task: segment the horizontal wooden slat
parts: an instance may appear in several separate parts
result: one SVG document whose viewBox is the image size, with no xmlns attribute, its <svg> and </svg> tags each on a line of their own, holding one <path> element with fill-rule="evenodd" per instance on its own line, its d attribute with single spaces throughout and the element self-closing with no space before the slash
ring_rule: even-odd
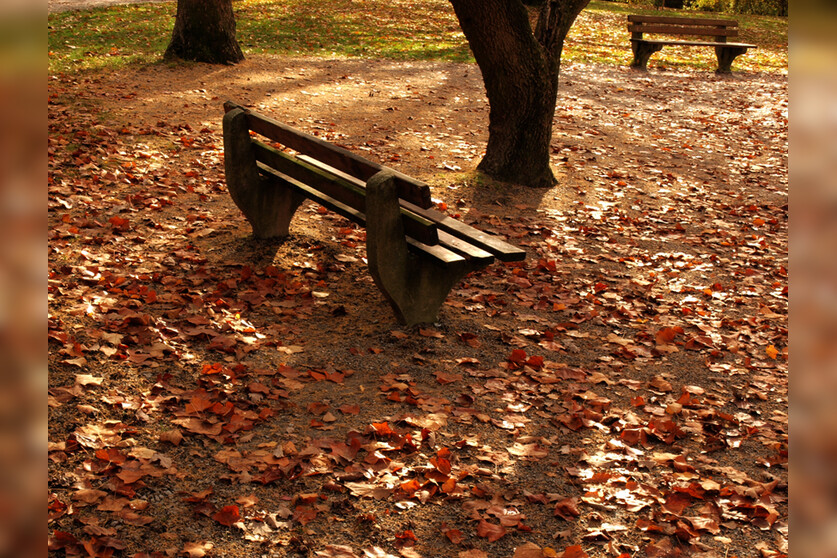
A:
<svg viewBox="0 0 837 558">
<path fill-rule="evenodd" d="M 495 258 L 493 254 L 478 247 L 472 244 L 454 236 L 444 231 L 439 231 L 439 239 L 441 245 L 463 256 L 471 262 L 484 266 L 493 262 Z"/>
<path fill-rule="evenodd" d="M 488 252 L 504 262 L 525 260 L 525 251 L 504 241 L 497 237 L 486 233 L 447 216 L 435 210 L 421 208 L 405 200 L 400 200 L 402 208 L 428 219 L 436 224 L 439 230 L 440 241 L 444 243 L 442 232 L 446 232 L 453 237 L 458 238 L 479 249 Z M 318 166 L 326 172 L 331 172 L 347 180 L 356 180 L 356 186 L 363 185 L 360 181 L 309 157 L 301 157 L 302 160 Z M 470 257 L 481 257 L 478 252 L 472 252 Z"/>
<path fill-rule="evenodd" d="M 298 155 L 299 159 L 307 162 L 317 167 L 326 172 L 344 179 L 356 185 L 357 187 L 365 189 L 367 182 L 344 172 L 312 157 L 305 155 Z"/>
<path fill-rule="evenodd" d="M 719 47 L 757 48 L 757 45 L 741 43 L 714 42 L 692 41 L 661 40 L 647 39 L 630 39 L 633 41 L 640 41 L 644 43 L 668 46 L 696 46 Z"/>
<path fill-rule="evenodd" d="M 445 264 L 452 264 L 465 261 L 464 257 L 441 245 L 427 245 L 407 236 L 408 249 L 414 252 L 420 252 L 432 256 Z"/>
<path fill-rule="evenodd" d="M 257 162 L 261 174 L 269 179 L 296 190 L 306 197 L 364 227 L 366 223 L 365 214 L 305 184 L 271 168 L 263 163 Z M 442 264 L 454 264 L 466 260 L 462 256 L 439 245 L 428 245 L 410 236 L 406 237 L 409 250 L 435 258 Z"/>
<path fill-rule="evenodd" d="M 268 117 L 254 113 L 235 103 L 228 101 L 223 104 L 226 112 L 239 107 L 246 112 L 249 129 L 298 152 L 317 158 L 333 167 L 365 181 L 378 172 L 386 168 L 395 174 L 399 197 L 406 199 L 423 208 L 432 207 L 431 195 L 429 186 L 409 176 L 369 160 L 314 136 L 300 131 Z"/>
<path fill-rule="evenodd" d="M 427 218 L 435 223 L 440 230 L 462 239 L 491 253 L 498 259 L 504 262 L 521 261 L 525 259 L 525 250 L 507 243 L 498 237 L 479 230 L 433 209 L 423 209 L 405 201 L 401 205 L 422 216 Z"/>
<path fill-rule="evenodd" d="M 255 139 L 252 143 L 257 160 L 268 165 L 276 170 L 301 182 L 315 187 L 336 200 L 360 212 L 365 212 L 365 188 L 359 187 L 349 180 L 336 176 L 321 169 L 305 160 L 279 151 Z M 437 228 L 433 222 L 421 216 L 402 211 L 405 233 L 410 236 L 427 244 L 437 244 L 439 240 Z"/>
<path fill-rule="evenodd" d="M 285 186 L 291 187 L 306 197 L 360 225 L 365 225 L 365 215 L 360 211 L 320 191 L 276 170 L 261 162 L 256 163 L 262 175 Z"/>
<path fill-rule="evenodd" d="M 664 25 L 628 25 L 628 31 L 632 33 L 651 33 L 677 35 L 699 35 L 716 36 L 737 37 L 739 32 L 735 29 L 711 27 L 679 26 Z"/>
<path fill-rule="evenodd" d="M 738 21 L 730 19 L 693 18 L 664 16 L 657 16 L 627 15 L 627 21 L 635 23 L 670 24 L 689 25 L 702 25 L 717 26 L 738 27 Z"/>
<path fill-rule="evenodd" d="M 364 181 L 350 175 L 332 167 L 321 161 L 305 155 L 300 155 L 298 158 L 318 168 L 327 173 L 331 174 L 355 185 L 356 187 L 365 191 L 366 185 Z M 414 211 L 404 208 L 404 200 L 398 199 L 402 206 L 401 208 L 402 216 L 409 218 L 426 219 L 426 217 L 419 216 Z M 475 257 L 480 257 L 479 248 L 473 247 L 475 251 L 472 255 Z M 441 241 L 440 235 L 440 242 L 445 243 Z"/>
<path fill-rule="evenodd" d="M 324 173 L 314 166 L 291 155 L 282 152 L 258 140 L 253 140 L 252 145 L 256 159 L 282 173 L 302 182 L 318 188 L 326 194 L 351 207 L 361 212 L 365 211 L 365 191 L 349 182 Z"/>
</svg>

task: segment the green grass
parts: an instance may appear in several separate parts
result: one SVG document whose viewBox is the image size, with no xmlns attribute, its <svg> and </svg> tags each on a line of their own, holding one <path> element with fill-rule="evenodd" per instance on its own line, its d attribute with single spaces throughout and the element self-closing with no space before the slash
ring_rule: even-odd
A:
<svg viewBox="0 0 837 558">
<path fill-rule="evenodd" d="M 278 54 L 467 62 L 474 60 L 447 0 L 241 0 L 234 3 L 239 41 L 245 54 L 268 53 Z M 169 40 L 174 20 L 175 2 L 167 2 L 58 13 L 49 16 L 49 71 L 53 73 L 115 68 L 129 64 L 158 64 Z M 594 0 L 578 19 L 568 38 L 563 57 L 566 61 L 627 65 L 631 58 L 625 19 L 627 13 L 672 14 L 673 10 L 658 10 L 618 3 Z M 760 47 L 737 59 L 735 67 L 763 71 L 787 69 L 787 19 L 755 16 L 733 16 L 742 23 L 742 40 L 756 44 Z M 652 58 L 652 64 L 701 68 L 714 68 L 714 53 L 709 49 L 667 49 Z"/>
<path fill-rule="evenodd" d="M 245 51 L 290 54 L 384 58 L 407 60 L 441 60 L 462 62 L 471 60 L 470 50 L 447 1 L 443 0 L 364 0 L 322 0 L 314 2 L 307 0 L 253 0 L 241 2 L 237 16 L 240 44 Z"/>
<path fill-rule="evenodd" d="M 160 60 L 171 36 L 175 11 L 175 3 L 159 4 L 142 4 L 51 14 L 48 18 L 49 73 L 64 72 L 86 69 L 106 69 L 137 63 L 151 63 Z"/>
</svg>

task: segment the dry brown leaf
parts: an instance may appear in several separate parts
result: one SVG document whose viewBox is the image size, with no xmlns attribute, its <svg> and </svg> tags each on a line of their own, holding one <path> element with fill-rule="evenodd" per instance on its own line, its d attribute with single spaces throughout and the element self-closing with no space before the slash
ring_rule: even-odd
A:
<svg viewBox="0 0 837 558">
<path fill-rule="evenodd" d="M 543 558 L 544 554 L 540 546 L 530 542 L 527 542 L 517 547 L 514 552 L 513 558 Z"/>
<path fill-rule="evenodd" d="M 75 374 L 75 381 L 77 385 L 86 386 L 99 386 L 103 384 L 104 379 L 99 377 L 95 377 L 89 374 Z"/>
<path fill-rule="evenodd" d="M 183 436 L 181 431 L 177 429 L 167 430 L 160 433 L 159 438 L 160 442 L 167 442 L 177 446 L 182 442 Z"/>
<path fill-rule="evenodd" d="M 212 542 L 186 542 L 180 554 L 186 556 L 189 558 L 204 558 L 214 546 Z"/>
</svg>

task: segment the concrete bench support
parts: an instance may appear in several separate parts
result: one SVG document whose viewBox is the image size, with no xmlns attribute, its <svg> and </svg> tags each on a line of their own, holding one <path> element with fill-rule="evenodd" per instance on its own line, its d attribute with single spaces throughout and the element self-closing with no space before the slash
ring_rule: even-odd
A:
<svg viewBox="0 0 837 558">
<path fill-rule="evenodd" d="M 251 143 L 245 110 L 235 109 L 226 113 L 223 120 L 223 130 L 225 151 L 224 156 L 227 185 L 232 199 L 241 210 L 252 227 L 254 236 L 262 239 L 288 236 L 291 219 L 305 197 L 294 190 L 280 185 L 264 177 L 259 173 Z"/>
<path fill-rule="evenodd" d="M 399 322 L 409 325 L 436 321 L 439 310 L 451 290 L 472 268 L 468 261 L 463 259 L 447 262 L 425 256 L 421 253 L 410 253 L 405 235 L 393 173 L 381 171 L 367 181 L 366 195 L 367 258 L 369 270 L 376 284 L 391 306 Z"/>
</svg>

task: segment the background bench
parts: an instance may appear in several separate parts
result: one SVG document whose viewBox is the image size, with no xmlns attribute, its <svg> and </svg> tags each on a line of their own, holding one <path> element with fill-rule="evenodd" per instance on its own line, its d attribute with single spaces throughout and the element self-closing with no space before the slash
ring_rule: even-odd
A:
<svg viewBox="0 0 837 558">
<path fill-rule="evenodd" d="M 649 57 L 667 45 L 714 47 L 718 62 L 717 73 L 730 73 L 733 60 L 751 48 L 756 48 L 756 45 L 728 41 L 738 37 L 738 22 L 734 20 L 628 15 L 628 30 L 631 34 L 631 42 L 634 57 L 630 67 L 646 70 Z M 712 41 L 703 40 L 645 39 L 642 34 L 657 34 L 680 37 L 685 36 L 712 37 Z"/>
<path fill-rule="evenodd" d="M 290 220 L 303 200 L 309 199 L 365 227 L 367 231 L 367 258 L 370 274 L 392 307 L 398 321 L 409 325 L 435 321 L 440 308 L 450 291 L 467 273 L 487 266 L 496 259 L 507 262 L 524 260 L 525 251 L 433 209 L 429 186 L 408 176 L 368 160 L 344 149 L 227 101 L 223 122 L 225 171 L 227 186 L 234 201 L 251 224 L 255 236 L 261 238 L 288 236 Z M 251 136 L 250 130 L 270 140 L 273 145 Z M 274 146 L 280 145 L 296 151 L 294 156 Z"/>
</svg>

